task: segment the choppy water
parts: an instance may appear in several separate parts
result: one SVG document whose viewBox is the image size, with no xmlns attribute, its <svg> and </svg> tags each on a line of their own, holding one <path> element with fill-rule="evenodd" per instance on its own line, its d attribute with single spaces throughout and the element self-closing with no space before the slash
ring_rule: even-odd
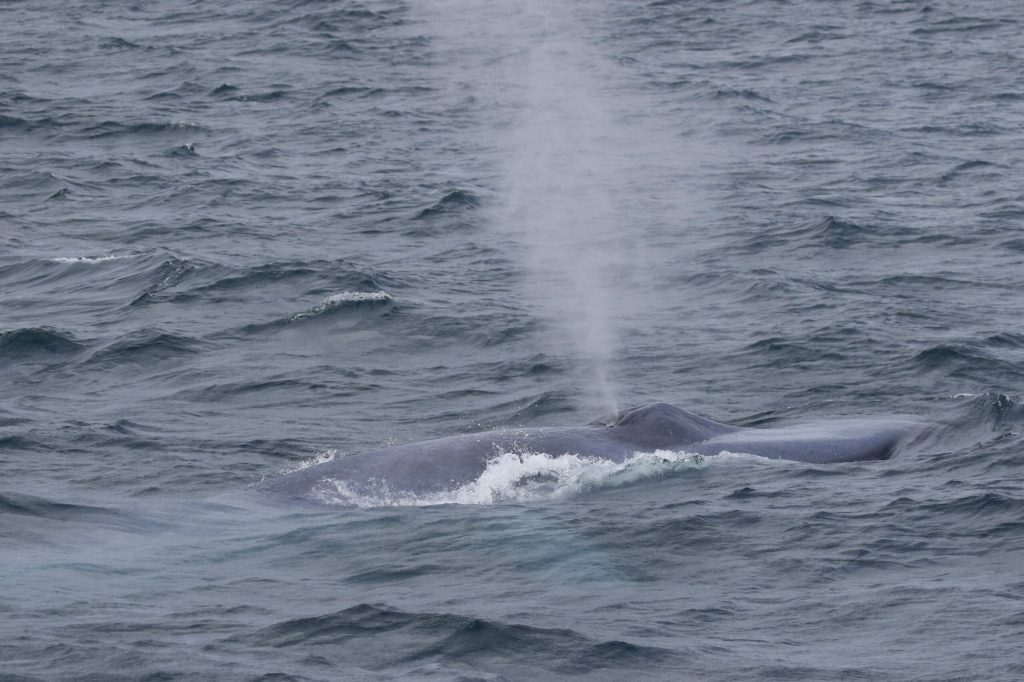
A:
<svg viewBox="0 0 1024 682">
<path fill-rule="evenodd" d="M 1018 680 L 1023 676 L 1024 566 L 1024 295 L 1024 42 L 1018 5 L 1004 0 L 830 3 L 817 1 L 488 3 L 467 1 L 167 3 L 6 2 L 0 8 L 0 677 L 7 679 L 381 680 L 386 679 Z M 627 469 L 535 454 L 434 505 L 286 506 L 260 498 L 251 485 L 315 460 L 388 444 L 500 426 L 586 423 L 610 407 L 659 399 L 745 426 L 832 416 L 908 415 L 937 427 L 886 462 L 819 467 L 740 456 L 651 460 Z"/>
</svg>

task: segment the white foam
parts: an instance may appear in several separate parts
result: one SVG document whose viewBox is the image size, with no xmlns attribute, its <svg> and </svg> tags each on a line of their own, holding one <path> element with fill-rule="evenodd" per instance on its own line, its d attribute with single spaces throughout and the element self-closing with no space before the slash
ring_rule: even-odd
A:
<svg viewBox="0 0 1024 682">
<path fill-rule="evenodd" d="M 558 499 L 574 496 L 588 491 L 615 488 L 672 475 L 680 471 L 701 469 L 707 466 L 706 458 L 697 454 L 668 451 L 638 454 L 621 463 L 599 458 L 571 455 L 552 456 L 544 453 L 501 453 L 489 461 L 485 469 L 477 479 L 453 490 L 421 494 L 393 490 L 382 482 L 356 487 L 345 481 L 325 479 L 311 492 L 312 499 L 325 504 L 361 507 L 402 506 L 422 506 L 446 504 L 464 504 L 485 505 Z"/>
<path fill-rule="evenodd" d="M 392 300 L 392 296 L 384 291 L 361 292 L 359 291 L 344 291 L 327 297 L 321 303 L 314 307 L 297 314 L 292 318 L 295 320 L 304 319 L 317 316 L 330 309 L 337 306 L 349 303 L 368 302 L 379 302 Z"/>
<path fill-rule="evenodd" d="M 390 300 L 393 298 L 387 293 L 382 291 L 368 292 L 356 292 L 346 291 L 327 297 L 321 305 L 327 306 L 336 305 L 340 303 L 363 301 L 379 301 Z"/>
<path fill-rule="evenodd" d="M 331 461 L 336 458 L 338 454 L 337 450 L 331 449 L 318 453 L 309 459 L 303 460 L 288 467 L 279 472 L 279 474 L 288 474 Z"/>
<path fill-rule="evenodd" d="M 269 476 L 274 478 L 303 470 L 310 467 L 331 461 L 339 455 L 338 450 L 330 449 L 325 451 L 317 453 L 313 456 L 304 460 L 290 464 L 277 471 L 272 474 L 265 474 L 261 480 L 261 483 L 266 481 Z"/>
<path fill-rule="evenodd" d="M 47 259 L 52 262 L 63 263 L 82 263 L 93 264 L 122 259 L 130 257 L 125 255 L 106 255 L 102 256 L 89 256 L 67 257 L 57 257 Z"/>
</svg>

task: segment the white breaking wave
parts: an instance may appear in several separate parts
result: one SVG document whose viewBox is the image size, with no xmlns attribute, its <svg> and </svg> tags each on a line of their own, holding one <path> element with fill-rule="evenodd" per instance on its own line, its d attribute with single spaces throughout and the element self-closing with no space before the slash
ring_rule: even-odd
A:
<svg viewBox="0 0 1024 682">
<path fill-rule="evenodd" d="M 363 292 L 351 291 L 345 291 L 327 297 L 321 303 L 314 307 L 295 315 L 292 319 L 299 320 L 317 316 L 334 307 L 348 303 L 365 302 L 379 302 L 392 300 L 392 296 L 384 291 Z"/>
<path fill-rule="evenodd" d="M 574 455 L 553 456 L 542 453 L 502 453 L 489 461 L 485 469 L 477 479 L 453 490 L 420 494 L 392 490 L 385 484 L 352 486 L 347 481 L 324 479 L 311 492 L 311 499 L 324 504 L 361 507 L 400 506 L 422 506 L 448 504 L 468 504 L 483 505 L 559 499 L 574 496 L 588 491 L 615 488 L 672 475 L 680 471 L 706 469 L 708 459 L 698 454 L 668 451 L 657 451 L 653 453 L 637 454 L 621 463 L 599 458 Z"/>
<path fill-rule="evenodd" d="M 128 258 L 131 256 L 123 255 L 106 255 L 102 256 L 89 256 L 67 257 L 57 257 L 47 259 L 52 262 L 63 263 L 84 263 L 93 264 Z"/>
</svg>

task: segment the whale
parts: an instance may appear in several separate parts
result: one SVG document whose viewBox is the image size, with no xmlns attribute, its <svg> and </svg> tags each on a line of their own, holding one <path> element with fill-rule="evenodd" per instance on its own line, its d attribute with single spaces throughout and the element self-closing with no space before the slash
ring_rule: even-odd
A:
<svg viewBox="0 0 1024 682">
<path fill-rule="evenodd" d="M 543 453 L 552 457 L 573 455 L 621 463 L 639 454 L 670 450 L 708 456 L 726 453 L 747 454 L 773 459 L 825 465 L 888 459 L 919 425 L 909 420 L 885 419 L 838 419 L 759 428 L 733 426 L 717 422 L 666 403 L 652 403 L 613 413 L 583 426 L 511 428 L 449 436 L 351 454 L 262 481 L 257 488 L 279 495 L 307 499 L 319 486 L 339 484 L 356 493 L 369 491 L 419 494 L 451 491 L 478 479 L 492 460 L 504 453 Z"/>
</svg>

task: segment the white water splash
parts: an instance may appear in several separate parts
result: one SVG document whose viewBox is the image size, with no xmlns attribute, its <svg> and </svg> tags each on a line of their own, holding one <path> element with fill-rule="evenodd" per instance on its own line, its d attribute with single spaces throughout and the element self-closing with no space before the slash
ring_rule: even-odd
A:
<svg viewBox="0 0 1024 682">
<path fill-rule="evenodd" d="M 589 491 L 621 487 L 677 474 L 682 471 L 704 469 L 709 461 L 704 456 L 685 452 L 657 451 L 653 453 L 640 453 L 620 463 L 600 458 L 572 455 L 553 456 L 542 453 L 502 453 L 489 461 L 485 469 L 477 479 L 452 490 L 420 494 L 392 490 L 384 483 L 354 486 L 347 481 L 324 479 L 311 492 L 310 498 L 322 504 L 359 507 L 402 506 L 423 506 L 449 504 L 486 505 L 559 499 L 574 496 Z"/>
<path fill-rule="evenodd" d="M 349 303 L 372 302 L 380 302 L 393 300 L 391 295 L 383 291 L 365 292 L 346 291 L 329 296 L 316 306 L 293 316 L 292 320 L 299 320 L 317 316 L 332 308 Z"/>
<path fill-rule="evenodd" d="M 334 449 L 331 449 L 316 453 L 313 457 L 297 462 L 277 472 L 274 476 L 284 475 L 298 471 L 334 460 L 340 453 Z"/>
</svg>

